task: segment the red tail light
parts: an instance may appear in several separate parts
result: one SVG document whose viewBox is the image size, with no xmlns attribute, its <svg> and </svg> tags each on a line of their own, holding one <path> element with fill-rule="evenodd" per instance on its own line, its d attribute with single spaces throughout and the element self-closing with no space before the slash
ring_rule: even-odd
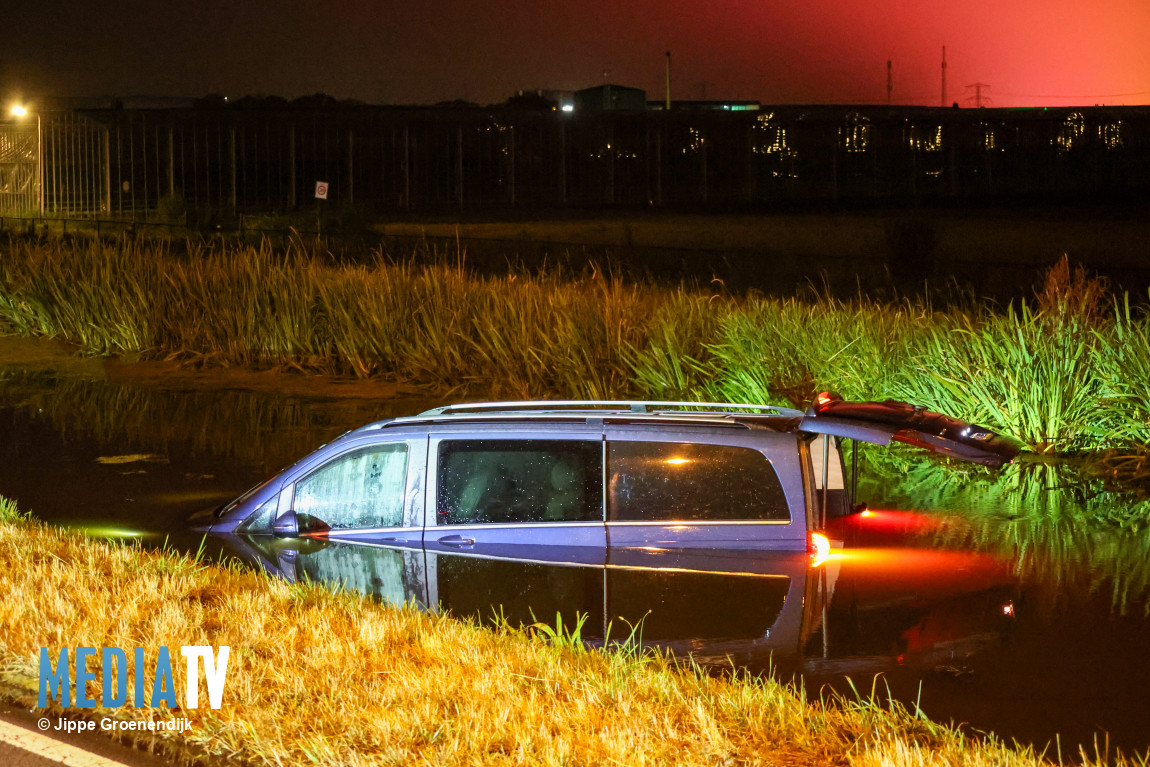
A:
<svg viewBox="0 0 1150 767">
<path fill-rule="evenodd" d="M 834 402 L 842 402 L 842 397 L 834 392 L 824 391 L 816 395 L 813 405 L 814 410 L 817 412 L 821 411 Z"/>
<path fill-rule="evenodd" d="M 808 550 L 811 555 L 811 566 L 817 567 L 823 563 L 828 557 L 831 551 L 831 546 L 829 541 L 826 536 L 820 533 L 813 532 L 809 534 Z"/>
</svg>

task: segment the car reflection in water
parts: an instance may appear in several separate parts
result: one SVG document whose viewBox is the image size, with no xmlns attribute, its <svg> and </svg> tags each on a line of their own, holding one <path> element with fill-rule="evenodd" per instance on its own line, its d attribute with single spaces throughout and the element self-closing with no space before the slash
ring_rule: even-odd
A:
<svg viewBox="0 0 1150 767">
<path fill-rule="evenodd" d="M 309 580 L 343 586 L 392 604 L 415 603 L 427 610 L 493 622 L 501 615 L 510 625 L 555 624 L 557 613 L 568 628 L 584 617 L 580 635 L 589 646 L 628 639 L 633 633 L 644 645 L 661 647 L 680 655 L 691 654 L 698 663 L 765 667 L 773 658 L 797 658 L 806 633 L 818 630 L 822 606 L 833 587 L 821 567 L 812 567 L 810 555 L 797 552 L 681 552 L 653 549 L 610 550 L 607 562 L 600 565 L 490 557 L 318 540 L 221 535 L 240 558 L 294 582 Z"/>
<path fill-rule="evenodd" d="M 1015 603 L 1022 593 L 1022 582 L 1011 560 L 963 548 L 943 548 L 934 543 L 938 529 L 954 522 L 944 517 L 903 511 L 866 510 L 834 521 L 832 535 L 848 543 L 833 555 L 839 566 L 835 600 L 824 632 L 834 639 L 820 658 L 808 658 L 803 669 L 808 679 L 833 680 L 837 675 L 850 674 L 856 679 L 869 679 L 881 672 L 897 687 L 901 683 L 910 700 L 918 699 L 918 682 L 926 672 L 935 677 L 959 677 L 972 673 L 973 658 L 994 652 L 1010 639 L 1015 627 Z"/>
<path fill-rule="evenodd" d="M 953 668 L 959 674 L 968 655 L 999 641 L 1005 626 L 1003 609 L 1017 586 L 1008 566 L 998 560 L 966 552 L 871 548 L 837 551 L 821 564 L 805 553 L 641 548 L 608 549 L 603 564 L 516 559 L 322 540 L 222 535 L 221 539 L 242 559 L 293 582 L 313 581 L 357 591 L 395 605 L 414 603 L 429 611 L 493 622 L 500 616 L 512 625 L 554 624 L 557 613 L 568 628 L 582 618 L 581 637 L 590 647 L 624 641 L 633 635 L 645 646 L 661 648 L 706 666 L 736 667 L 756 672 L 771 670 L 783 680 L 801 672 L 811 682 L 840 683 L 844 674 L 868 681 L 873 674 L 898 668 L 922 672 Z"/>
</svg>

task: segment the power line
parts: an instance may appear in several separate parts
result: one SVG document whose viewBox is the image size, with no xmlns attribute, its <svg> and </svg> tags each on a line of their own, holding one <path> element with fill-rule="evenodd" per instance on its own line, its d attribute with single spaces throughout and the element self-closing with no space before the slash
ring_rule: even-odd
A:
<svg viewBox="0 0 1150 767">
<path fill-rule="evenodd" d="M 1118 93 L 1112 94 L 1095 94 L 1089 95 L 1085 94 L 1069 95 L 1033 94 L 1007 93 L 1003 93 L 1004 96 L 1032 98 L 1049 98 L 1058 99 L 1081 98 L 1087 99 L 1100 98 L 1112 98 L 1147 95 L 1150 95 L 1150 91 L 1143 91 L 1141 92 Z"/>
</svg>

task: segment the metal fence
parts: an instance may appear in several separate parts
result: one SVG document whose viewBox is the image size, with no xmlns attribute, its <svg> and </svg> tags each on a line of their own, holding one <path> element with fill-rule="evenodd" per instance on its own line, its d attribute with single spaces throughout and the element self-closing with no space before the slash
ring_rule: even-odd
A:
<svg viewBox="0 0 1150 767">
<path fill-rule="evenodd" d="M 37 210 L 39 197 L 39 141 L 37 124 L 28 125 L 18 124 L 0 125 L 0 211 L 16 212 Z"/>
<path fill-rule="evenodd" d="M 718 207 L 823 200 L 993 199 L 1022 195 L 1086 196 L 1150 191 L 1150 108 L 960 109 L 885 107 L 779 107 L 754 112 L 672 111 L 606 112 L 579 115 L 480 108 L 283 107 L 97 111 L 42 114 L 42 133 L 29 123 L 0 123 L 0 212 L 138 218 L 157 213 L 170 218 L 188 214 L 195 226 L 210 226 L 248 212 L 291 212 L 324 205 L 381 213 L 490 209 L 589 207 Z M 316 201 L 316 185 L 327 187 L 327 201 Z"/>
</svg>

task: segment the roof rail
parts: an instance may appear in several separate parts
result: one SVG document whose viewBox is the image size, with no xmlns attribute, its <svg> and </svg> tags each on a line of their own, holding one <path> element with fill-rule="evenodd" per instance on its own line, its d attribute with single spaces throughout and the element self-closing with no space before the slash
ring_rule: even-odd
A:
<svg viewBox="0 0 1150 767">
<path fill-rule="evenodd" d="M 516 401 L 465 403 L 439 407 L 422 413 L 417 417 L 427 417 L 519 411 L 530 412 L 581 412 L 596 411 L 600 412 L 649 414 L 666 412 L 679 413 L 743 410 L 750 411 L 767 411 L 789 415 L 801 415 L 800 411 L 789 408 L 758 404 L 670 401 L 594 400 L 543 400 L 539 401 Z"/>
</svg>

